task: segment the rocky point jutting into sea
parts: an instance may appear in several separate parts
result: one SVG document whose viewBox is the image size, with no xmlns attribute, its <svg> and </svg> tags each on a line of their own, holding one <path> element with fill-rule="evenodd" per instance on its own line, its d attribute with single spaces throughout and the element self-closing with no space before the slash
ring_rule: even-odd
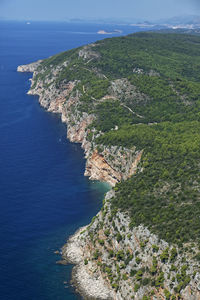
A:
<svg viewBox="0 0 200 300">
<path fill-rule="evenodd" d="M 131 226 L 132 219 L 128 210 L 120 210 L 113 206 L 112 201 L 119 190 L 120 182 L 124 182 L 134 175 L 144 171 L 144 166 L 141 162 L 145 148 L 139 148 L 134 145 L 129 146 L 100 143 L 101 139 L 109 129 L 112 135 L 119 131 L 120 122 L 110 128 L 101 114 L 107 107 L 112 106 L 113 115 L 117 106 L 120 117 L 125 114 L 128 118 L 136 118 L 139 127 L 145 118 L 140 112 L 136 112 L 130 104 L 132 102 L 140 103 L 144 106 L 150 103 L 152 95 L 139 91 L 129 78 L 122 76 L 118 78 L 111 78 L 102 71 L 98 63 L 102 58 L 103 54 L 98 51 L 98 44 L 91 44 L 50 58 L 45 60 L 18 67 L 19 72 L 33 72 L 29 95 L 38 95 L 40 104 L 49 112 L 61 114 L 62 122 L 67 123 L 67 136 L 71 142 L 80 143 L 85 152 L 86 162 L 85 175 L 93 179 L 109 183 L 112 187 L 105 197 L 101 211 L 93 218 L 91 223 L 75 233 L 62 248 L 63 260 L 75 265 L 72 276 L 78 292 L 88 299 L 139 299 L 173 299 L 196 300 L 200 299 L 200 281 L 199 264 L 189 250 L 184 252 L 174 243 L 170 243 L 161 238 L 141 223 Z M 143 75 L 152 79 L 162 77 L 158 71 L 153 69 L 146 70 L 135 65 L 131 72 L 136 76 Z M 161 192 L 165 193 L 170 188 L 166 182 Z M 158 122 L 146 122 L 150 128 Z M 193 254 L 197 254 L 198 250 L 195 244 Z M 185 104 L 188 99 L 180 97 Z M 175 90 L 172 82 L 170 80 L 171 87 Z M 119 42 L 115 47 L 121 47 Z M 103 125 L 108 126 L 103 130 Z M 101 124 L 102 128 L 97 127 Z"/>
<path fill-rule="evenodd" d="M 131 176 L 135 171 L 142 155 L 142 151 L 135 151 L 135 149 L 117 149 L 117 147 L 104 148 L 102 153 L 99 153 L 97 149 L 93 149 L 92 144 L 87 138 L 90 131 L 88 127 L 93 121 L 95 119 L 95 115 L 84 112 L 82 114 L 78 111 L 77 107 L 80 102 L 79 99 L 80 96 L 78 90 L 74 95 L 74 90 L 79 81 L 70 81 L 58 88 L 56 88 L 55 79 L 46 78 L 45 82 L 38 80 L 35 85 L 35 79 L 39 73 L 44 71 L 37 71 L 41 61 L 37 61 L 28 65 L 18 67 L 18 72 L 33 72 L 31 88 L 28 92 L 29 95 L 35 95 L 39 96 L 39 101 L 42 107 L 53 113 L 59 113 L 63 122 L 67 124 L 67 138 L 72 142 L 80 143 L 85 152 L 85 156 L 87 159 L 85 174 L 85 176 L 89 176 L 93 180 L 98 180 L 106 182 L 113 186 L 118 182 Z M 52 75 L 56 77 L 59 73 L 61 68 L 68 66 L 64 63 L 62 66 L 58 66 L 57 68 L 52 70 Z M 108 155 L 114 155 L 116 164 L 118 165 L 114 166 L 114 162 L 109 160 Z M 123 166 L 126 170 L 126 172 L 120 171 L 118 161 L 120 161 L 120 166 Z M 111 96 L 109 95 L 104 97 L 105 100 Z M 82 53 L 81 50 L 79 54 L 81 57 Z M 123 150 L 126 154 L 122 154 Z M 50 88 L 46 88 L 47 85 Z"/>
</svg>

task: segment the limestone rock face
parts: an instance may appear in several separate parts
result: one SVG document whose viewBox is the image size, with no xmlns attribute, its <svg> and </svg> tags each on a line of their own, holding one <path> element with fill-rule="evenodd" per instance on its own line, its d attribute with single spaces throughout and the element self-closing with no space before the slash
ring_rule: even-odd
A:
<svg viewBox="0 0 200 300">
<path fill-rule="evenodd" d="M 72 280 L 77 287 L 77 290 L 83 295 L 90 299 L 96 299 L 109 300 L 113 299 L 113 292 L 110 288 L 105 282 L 100 273 L 94 275 L 90 264 L 86 265 L 84 258 L 84 249 L 82 246 L 84 245 L 79 238 L 81 234 L 87 227 L 83 227 L 78 230 L 69 240 L 67 244 L 62 248 L 62 252 L 64 259 L 68 262 L 76 265 L 73 271 L 73 276 Z"/>
<path fill-rule="evenodd" d="M 35 72 L 42 61 L 43 60 L 37 60 L 39 61 L 26 65 L 24 65 L 18 66 L 17 71 L 20 72 L 28 72 L 32 73 Z"/>
<path fill-rule="evenodd" d="M 96 46 L 94 44 L 90 44 L 85 46 L 79 51 L 79 57 L 83 58 L 85 60 L 89 60 L 95 58 L 99 58 L 99 54 L 96 52 L 92 50 L 92 47 Z"/>
<path fill-rule="evenodd" d="M 116 151 L 114 152 L 112 147 L 111 149 L 105 148 L 105 149 L 102 154 L 99 154 L 97 150 L 96 150 L 88 157 L 86 165 L 85 176 L 89 176 L 93 181 L 95 179 L 107 182 L 112 186 L 115 186 L 116 183 L 121 181 L 122 179 L 126 179 L 128 178 L 136 172 L 138 163 L 139 163 L 142 155 L 142 151 L 138 152 L 133 151 L 133 152 L 129 154 L 129 157 L 121 155 L 120 154 L 120 159 L 119 166 L 123 166 L 127 168 L 128 169 L 124 169 L 125 171 L 120 170 L 116 168 L 112 167 L 113 161 L 109 160 L 108 155 L 112 157 L 115 157 L 115 162 L 117 162 L 118 155 L 117 155 Z"/>
<path fill-rule="evenodd" d="M 92 115 L 89 115 L 85 113 L 84 112 L 83 116 L 77 124 L 72 126 L 70 125 L 69 124 L 68 129 L 67 136 L 71 142 L 74 142 L 81 143 L 83 147 L 83 142 L 85 141 L 87 128 L 92 122 L 94 118 Z"/>
<path fill-rule="evenodd" d="M 107 182 L 112 186 L 113 186 L 122 179 L 121 176 L 121 174 L 115 171 L 108 163 L 102 155 L 101 155 L 96 151 L 93 152 L 93 153 L 87 161 L 85 173 L 85 176 L 89 176 L 90 179 L 95 180 L 95 179 Z"/>
<path fill-rule="evenodd" d="M 180 252 L 177 253 L 176 260 L 172 262 L 168 259 L 165 261 L 162 260 L 162 254 L 167 248 L 170 253 L 173 247 L 150 232 L 148 229 L 141 225 L 132 229 L 129 228 L 130 220 L 128 213 L 124 213 L 119 211 L 113 216 L 110 206 L 110 199 L 116 195 L 112 190 L 106 194 L 103 208 L 92 221 L 89 225 L 81 229 L 72 237 L 69 240 L 62 250 L 63 259 L 76 265 L 74 272 L 75 278 L 78 278 L 78 286 L 82 288 L 79 290 L 86 298 L 92 296 L 96 299 L 130 300 L 132 299 L 141 300 L 146 295 L 151 295 L 153 300 L 167 299 L 165 295 L 166 289 L 171 295 L 175 295 L 173 288 L 178 285 L 178 281 L 176 273 L 181 273 L 185 266 L 184 255 Z M 195 261 L 191 261 L 185 274 L 191 278 L 189 284 L 180 292 L 179 299 L 186 300 L 200 300 L 200 291 L 199 287 L 200 281 L 200 274 L 198 273 L 194 276 Z M 162 277 L 163 282 L 159 288 L 152 287 L 150 281 Z M 95 289 L 98 281 L 101 287 L 96 296 L 92 293 L 91 285 Z M 133 288 L 138 284 L 139 275 L 143 278 L 140 282 L 137 289 Z M 147 284 L 140 284 L 145 277 Z"/>
<path fill-rule="evenodd" d="M 152 233 L 142 225 L 131 229 L 129 214 L 121 211 L 113 212 L 111 208 L 111 198 L 116 196 L 113 188 L 107 195 L 102 209 L 88 226 L 79 230 L 62 249 L 63 258 L 67 261 L 76 265 L 73 274 L 73 279 L 78 287 L 78 291 L 87 299 L 118 300 L 129 300 L 133 299 L 140 300 L 146 295 L 152 293 L 151 300 L 166 299 L 165 294 L 166 290 L 172 294 L 179 283 L 177 273 L 181 273 L 184 266 L 184 257 L 178 252 L 173 267 L 170 260 L 163 262 L 161 258 L 163 253 L 167 248 L 170 253 L 172 247 Z M 18 72 L 33 72 L 33 76 L 29 95 L 38 95 L 41 106 L 51 113 L 60 113 L 62 122 L 67 124 L 67 136 L 71 142 L 80 143 L 85 152 L 86 162 L 85 175 L 91 179 L 104 181 L 113 186 L 117 183 L 130 177 L 138 170 L 142 171 L 140 165 L 143 149 L 138 150 L 134 146 L 130 149 L 118 146 L 96 145 L 95 138 L 104 133 L 98 133 L 90 126 L 96 118 L 95 113 L 81 111 L 81 92 L 77 87 L 80 81 L 76 80 L 70 81 L 64 80 L 57 86 L 56 81 L 60 71 L 67 67 L 68 61 L 63 62 L 46 70 L 41 61 L 18 67 Z M 125 79 L 118 79 L 111 82 L 109 94 L 97 101 L 104 101 L 110 99 L 114 100 L 127 98 L 131 101 L 149 102 L 149 98 L 141 94 Z M 185 289 L 181 290 L 180 299 L 187 300 L 200 300 L 200 273 L 195 271 L 195 262 L 191 259 L 184 274 L 186 279 L 191 278 Z M 88 62 L 99 57 L 92 45 L 81 48 L 78 54 L 78 58 Z M 161 276 L 162 284 L 155 288 L 155 283 L 150 284 L 152 273 L 155 273 L 157 277 Z M 134 115 L 137 114 L 122 102 L 121 104 Z M 143 118 L 138 114 L 136 117 Z M 99 77 L 104 76 L 100 73 Z"/>
<path fill-rule="evenodd" d="M 86 162 L 85 176 L 89 176 L 93 180 L 98 180 L 106 182 L 113 186 L 117 183 L 128 178 L 136 172 L 138 164 L 140 161 L 142 155 L 142 151 L 136 151 L 136 149 L 127 149 L 120 147 L 102 147 L 101 152 L 97 151 L 95 143 L 86 139 L 90 131 L 88 127 L 95 119 L 95 115 L 79 111 L 80 99 L 80 93 L 76 90 L 76 86 L 79 82 L 78 80 L 70 81 L 65 83 L 65 80 L 58 88 L 56 85 L 56 79 L 60 71 L 67 66 L 68 62 L 66 62 L 53 68 L 50 73 L 41 79 L 38 75 L 44 74 L 45 70 L 42 66 L 42 60 L 28 65 L 20 66 L 16 69 L 20 72 L 33 72 L 33 75 L 31 87 L 27 94 L 32 95 L 38 95 L 40 104 L 49 112 L 61 114 L 61 121 L 67 124 L 67 137 L 72 142 L 80 143 L 85 152 Z M 92 49 L 92 45 L 83 47 L 85 48 L 79 51 L 79 56 L 85 59 L 91 59 L 99 57 Z M 115 97 L 115 93 L 124 89 L 127 82 L 118 80 L 116 84 L 113 83 L 115 90 L 113 88 L 113 100 Z M 111 97 L 109 94 L 101 99 L 104 101 Z"/>
</svg>

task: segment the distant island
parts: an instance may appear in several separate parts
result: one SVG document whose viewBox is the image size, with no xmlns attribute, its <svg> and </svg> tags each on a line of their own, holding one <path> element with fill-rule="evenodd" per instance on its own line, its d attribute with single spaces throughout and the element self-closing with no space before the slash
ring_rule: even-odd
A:
<svg viewBox="0 0 200 300">
<path fill-rule="evenodd" d="M 109 34 L 107 35 L 112 34 L 120 34 L 124 31 L 120 30 L 108 31 L 102 30 L 100 30 L 96 33 L 101 34 Z"/>
<path fill-rule="evenodd" d="M 80 143 L 85 152 L 86 163 L 85 175 L 94 180 L 100 180 L 110 184 L 111 189 L 106 195 L 99 213 L 92 219 L 91 223 L 76 232 L 62 249 L 63 263 L 71 263 L 75 265 L 72 275 L 74 284 L 85 299 L 150 300 L 166 299 L 200 300 L 200 133 L 200 39 L 196 31 L 189 34 L 143 32 L 121 37 L 111 38 L 61 53 L 44 60 L 17 68 L 19 72 L 33 72 L 31 88 L 28 93 L 32 95 L 38 95 L 40 104 L 50 112 L 60 114 L 63 122 L 67 124 L 67 136 L 71 142 Z"/>
</svg>

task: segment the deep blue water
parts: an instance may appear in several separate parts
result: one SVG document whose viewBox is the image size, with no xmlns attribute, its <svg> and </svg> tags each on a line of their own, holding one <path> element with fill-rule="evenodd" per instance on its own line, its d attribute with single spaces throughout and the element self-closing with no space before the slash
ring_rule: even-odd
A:
<svg viewBox="0 0 200 300">
<path fill-rule="evenodd" d="M 0 22 L 0 300 L 66 300 L 79 299 L 69 285 L 71 266 L 62 267 L 55 264 L 60 258 L 53 253 L 64 244 L 68 236 L 81 226 L 87 224 L 100 208 L 104 193 L 109 189 L 106 185 L 96 182 L 92 182 L 83 176 L 85 162 L 83 152 L 80 145 L 69 143 L 66 138 L 66 127 L 61 122 L 59 116 L 47 112 L 38 105 L 37 97 L 25 95 L 29 88 L 31 74 L 16 73 L 17 65 L 29 63 L 65 50 L 95 41 L 106 37 L 95 33 L 100 29 L 113 30 L 117 27 L 96 25 L 92 24 L 34 23 L 29 24 L 12 22 Z M 124 26 L 122 30 L 126 33 L 139 29 Z"/>
</svg>

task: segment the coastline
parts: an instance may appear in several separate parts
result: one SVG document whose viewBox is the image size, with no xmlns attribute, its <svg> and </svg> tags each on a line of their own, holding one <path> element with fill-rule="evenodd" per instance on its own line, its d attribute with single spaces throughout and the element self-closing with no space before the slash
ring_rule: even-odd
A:
<svg viewBox="0 0 200 300">
<path fill-rule="evenodd" d="M 94 299 L 99 300 L 114 300 L 113 290 L 109 288 L 105 281 L 99 272 L 99 277 L 94 277 L 90 270 L 86 266 L 84 263 L 84 259 L 82 247 L 80 240 L 81 233 L 87 229 L 88 225 L 85 226 L 80 228 L 73 234 L 68 238 L 67 243 L 65 243 L 61 250 L 62 260 L 64 264 L 69 264 L 73 265 L 71 277 L 71 283 L 77 293 L 81 295 L 83 299 L 90 300 Z M 86 141 L 83 133 L 87 124 L 84 119 L 84 123 L 81 124 L 81 133 L 79 129 L 75 132 L 74 128 L 67 128 L 67 138 L 72 142 L 80 143 L 86 154 L 87 159 L 87 153 L 90 146 Z M 60 114 L 61 121 L 67 125 L 68 125 L 67 118 L 59 102 L 57 102 L 58 106 L 54 106 L 49 109 L 42 100 L 42 96 L 40 92 L 36 93 L 30 88 L 27 93 L 29 95 L 34 95 L 38 96 L 38 100 L 41 106 L 42 107 L 51 112 Z M 34 74 L 40 64 L 43 61 L 41 60 L 34 62 L 27 65 L 17 66 L 17 72 L 22 72 L 33 73 L 33 77 L 29 79 L 31 83 L 31 88 L 34 84 Z M 109 199 L 111 191 L 112 196 L 112 188 L 116 183 L 115 179 L 113 182 L 109 177 L 109 180 L 100 181 L 110 185 L 111 190 L 106 193 L 105 198 Z M 98 175 L 100 174 L 95 174 L 92 178 L 90 175 L 90 179 L 99 180 Z M 89 176 L 87 169 L 88 161 L 86 161 L 86 168 L 84 176 Z M 68 105 L 71 106 L 71 103 Z M 89 123 L 91 122 L 89 119 Z M 99 159 L 98 154 L 97 157 Z"/>
<path fill-rule="evenodd" d="M 84 299 L 112 300 L 113 298 L 112 291 L 105 283 L 104 279 L 99 275 L 99 277 L 93 276 L 92 269 L 91 265 L 85 265 L 84 260 L 84 256 L 83 249 L 81 243 L 81 233 L 88 228 L 85 226 L 80 228 L 68 239 L 67 243 L 63 246 L 62 251 L 62 258 L 66 263 L 74 265 L 72 272 L 72 277 L 71 282 L 74 287 L 76 292 L 80 294 Z"/>
<path fill-rule="evenodd" d="M 33 73 L 31 81 L 31 86 L 27 94 L 30 95 L 36 95 L 40 98 L 38 100 L 41 106 L 49 112 L 61 114 L 61 121 L 67 125 L 67 137 L 71 142 L 80 143 L 85 154 L 86 162 L 84 176 L 88 177 L 92 180 L 97 180 L 109 184 L 112 188 L 118 183 L 131 177 L 136 172 L 142 156 L 143 150 L 137 150 L 135 146 L 130 149 L 123 147 L 109 146 L 98 147 L 92 139 L 90 139 L 90 135 L 96 135 L 93 131 L 88 128 L 96 118 L 95 114 L 90 112 L 86 113 L 79 110 L 81 103 L 80 99 L 81 95 L 79 91 L 75 90 L 76 87 L 79 83 L 78 79 L 64 83 L 58 88 L 56 85 L 55 80 L 63 68 L 66 68 L 68 61 L 64 62 L 62 66 L 58 65 L 47 78 L 38 79 L 39 75 L 45 73 L 40 64 L 44 61 L 40 60 L 27 65 L 18 66 L 17 71 L 20 72 L 29 72 Z M 111 91 L 111 95 L 107 95 L 102 98 L 101 101 L 106 101 L 106 99 L 115 97 L 116 90 L 127 84 L 127 81 L 123 79 L 112 83 L 113 87 L 113 91 Z M 80 59 L 83 55 L 89 58 L 94 55 L 91 49 L 93 44 L 83 47 L 78 53 Z"/>
<path fill-rule="evenodd" d="M 176 275 L 169 260 L 168 264 L 160 258 L 166 250 L 168 254 L 173 250 L 173 246 L 160 239 L 146 228 L 141 225 L 130 229 L 130 219 L 128 213 L 123 213 L 118 211 L 112 214 L 110 207 L 109 199 L 114 196 L 114 188 L 106 194 L 105 201 L 101 210 L 88 226 L 81 228 L 73 235 L 69 238 L 67 243 L 63 246 L 62 251 L 63 260 L 71 264 L 75 265 L 72 273 L 72 281 L 78 293 L 82 295 L 84 299 L 117 300 L 142 299 L 145 294 L 153 291 L 156 296 L 152 299 L 164 299 L 164 287 L 172 292 L 170 276 Z M 93 121 L 96 116 L 83 112 L 80 117 L 77 107 L 79 103 L 79 95 L 77 90 L 72 96 L 72 92 L 77 83 L 76 80 L 63 85 L 59 90 L 52 84 L 61 67 L 58 67 L 53 71 L 55 76 L 51 81 L 38 81 L 34 80 L 38 73 L 37 69 L 41 62 L 37 62 L 32 64 L 18 67 L 18 72 L 33 72 L 33 78 L 31 82 L 31 88 L 28 92 L 29 95 L 39 95 L 39 102 L 47 111 L 60 114 L 62 122 L 67 123 L 67 136 L 70 141 L 80 143 L 85 152 L 86 162 L 86 170 L 84 175 L 88 176 L 92 179 L 103 181 L 109 183 L 113 188 L 116 183 L 128 178 L 135 172 L 142 155 L 142 151 L 137 151 L 134 149 L 128 152 L 128 156 L 122 155 L 115 147 L 111 146 L 111 153 L 115 155 L 117 164 L 117 159 L 124 159 L 123 163 L 126 167 L 125 169 L 127 177 L 123 177 L 123 173 L 115 169 L 105 156 L 106 152 L 110 155 L 110 149 L 104 148 L 101 153 L 92 147 L 92 142 L 86 138 L 89 132 L 87 128 Z M 158 270 L 163 281 L 165 281 L 165 286 L 160 285 L 159 291 L 154 286 L 152 290 L 145 285 L 139 287 L 136 291 L 133 287 L 135 283 L 130 272 L 136 267 L 138 272 L 144 268 L 145 277 L 149 275 L 145 269 L 151 269 L 156 260 L 156 274 Z M 187 272 L 191 277 L 191 281 L 182 292 L 183 299 L 188 300 L 195 300 L 200 299 L 200 289 L 198 273 L 193 276 L 195 267 L 195 263 L 191 260 Z M 184 265 L 182 253 L 176 252 L 176 268 L 180 270 Z M 123 258 L 127 260 L 127 264 L 121 264 L 121 258 L 117 258 L 123 251 Z M 111 279 L 110 273 L 115 275 L 114 284 L 113 282 L 113 275 Z M 85 50 L 88 56 L 88 46 Z M 157 248 L 156 253 L 154 250 L 155 244 Z M 49 89 L 46 88 L 46 84 L 49 84 Z M 113 253 L 110 257 L 109 250 Z M 102 255 L 94 255 L 98 252 Z"/>
</svg>

